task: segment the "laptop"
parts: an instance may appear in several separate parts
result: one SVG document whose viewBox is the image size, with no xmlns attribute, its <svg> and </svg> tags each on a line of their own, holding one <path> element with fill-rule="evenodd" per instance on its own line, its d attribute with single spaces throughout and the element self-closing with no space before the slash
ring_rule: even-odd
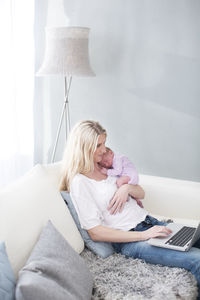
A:
<svg viewBox="0 0 200 300">
<path fill-rule="evenodd" d="M 165 248 L 182 251 L 188 251 L 200 237 L 200 222 L 197 227 L 189 227 L 191 226 L 175 223 L 170 223 L 166 226 L 173 231 L 172 232 L 172 233 L 166 237 L 151 238 L 148 241 L 149 244 L 155 246 Z"/>
</svg>

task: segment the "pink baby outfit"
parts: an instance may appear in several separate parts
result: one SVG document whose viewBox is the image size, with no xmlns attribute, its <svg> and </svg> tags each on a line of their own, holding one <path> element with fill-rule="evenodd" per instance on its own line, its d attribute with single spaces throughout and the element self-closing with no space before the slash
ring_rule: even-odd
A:
<svg viewBox="0 0 200 300">
<path fill-rule="evenodd" d="M 116 154 L 114 154 L 112 168 L 110 169 L 108 169 L 107 174 L 109 176 L 128 176 L 131 178 L 129 182 L 127 183 L 135 185 L 138 184 L 139 180 L 138 174 L 134 166 L 130 160 L 125 156 Z"/>
</svg>

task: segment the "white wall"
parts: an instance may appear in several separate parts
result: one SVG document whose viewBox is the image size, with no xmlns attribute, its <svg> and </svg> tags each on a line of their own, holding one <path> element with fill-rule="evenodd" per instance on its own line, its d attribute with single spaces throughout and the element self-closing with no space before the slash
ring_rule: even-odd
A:
<svg viewBox="0 0 200 300">
<path fill-rule="evenodd" d="M 44 25 L 53 26 L 71 25 L 91 27 L 89 45 L 91 65 L 96 74 L 95 78 L 73 78 L 70 97 L 70 109 L 72 125 L 81 119 L 97 119 L 108 131 L 108 145 L 118 152 L 128 155 L 136 166 L 140 173 L 191 180 L 200 181 L 200 100 L 200 37 L 199 33 L 200 25 L 200 1 L 194 0 L 87 0 L 54 0 L 44 1 L 36 0 L 36 71 L 42 62 L 44 51 Z M 60 112 L 63 102 L 63 82 L 61 78 L 53 77 L 49 78 L 36 78 L 35 109 L 35 162 L 45 162 L 49 160 Z M 64 134 L 56 156 L 57 160 L 61 159 L 64 145 Z"/>
</svg>

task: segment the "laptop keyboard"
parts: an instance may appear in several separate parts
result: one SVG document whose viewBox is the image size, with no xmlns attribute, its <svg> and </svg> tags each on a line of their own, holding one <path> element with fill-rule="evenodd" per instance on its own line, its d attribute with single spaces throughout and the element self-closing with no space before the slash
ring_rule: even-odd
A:
<svg viewBox="0 0 200 300">
<path fill-rule="evenodd" d="M 183 247 L 184 246 L 190 241 L 196 229 L 196 228 L 185 226 L 184 226 L 173 236 L 164 244 L 167 244 L 177 246 Z"/>
</svg>

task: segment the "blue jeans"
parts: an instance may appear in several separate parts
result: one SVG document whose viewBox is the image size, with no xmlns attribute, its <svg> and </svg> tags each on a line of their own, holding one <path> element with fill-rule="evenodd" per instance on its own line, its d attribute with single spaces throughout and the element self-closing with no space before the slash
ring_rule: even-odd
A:
<svg viewBox="0 0 200 300">
<path fill-rule="evenodd" d="M 187 252 L 178 251 L 164 248 L 161 248 L 149 245 L 146 241 L 133 242 L 125 243 L 113 243 L 113 246 L 116 252 L 130 257 L 142 259 L 149 263 L 154 264 L 159 264 L 171 267 L 176 267 L 183 268 L 191 272 L 195 277 L 197 281 L 198 285 L 198 289 L 199 295 L 198 299 L 200 299 L 200 240 L 198 240 L 192 248 Z M 155 225 L 166 225 L 166 223 L 161 222 L 151 216 L 147 216 L 145 220 L 136 226 L 132 231 L 142 231 L 146 230 Z"/>
</svg>

